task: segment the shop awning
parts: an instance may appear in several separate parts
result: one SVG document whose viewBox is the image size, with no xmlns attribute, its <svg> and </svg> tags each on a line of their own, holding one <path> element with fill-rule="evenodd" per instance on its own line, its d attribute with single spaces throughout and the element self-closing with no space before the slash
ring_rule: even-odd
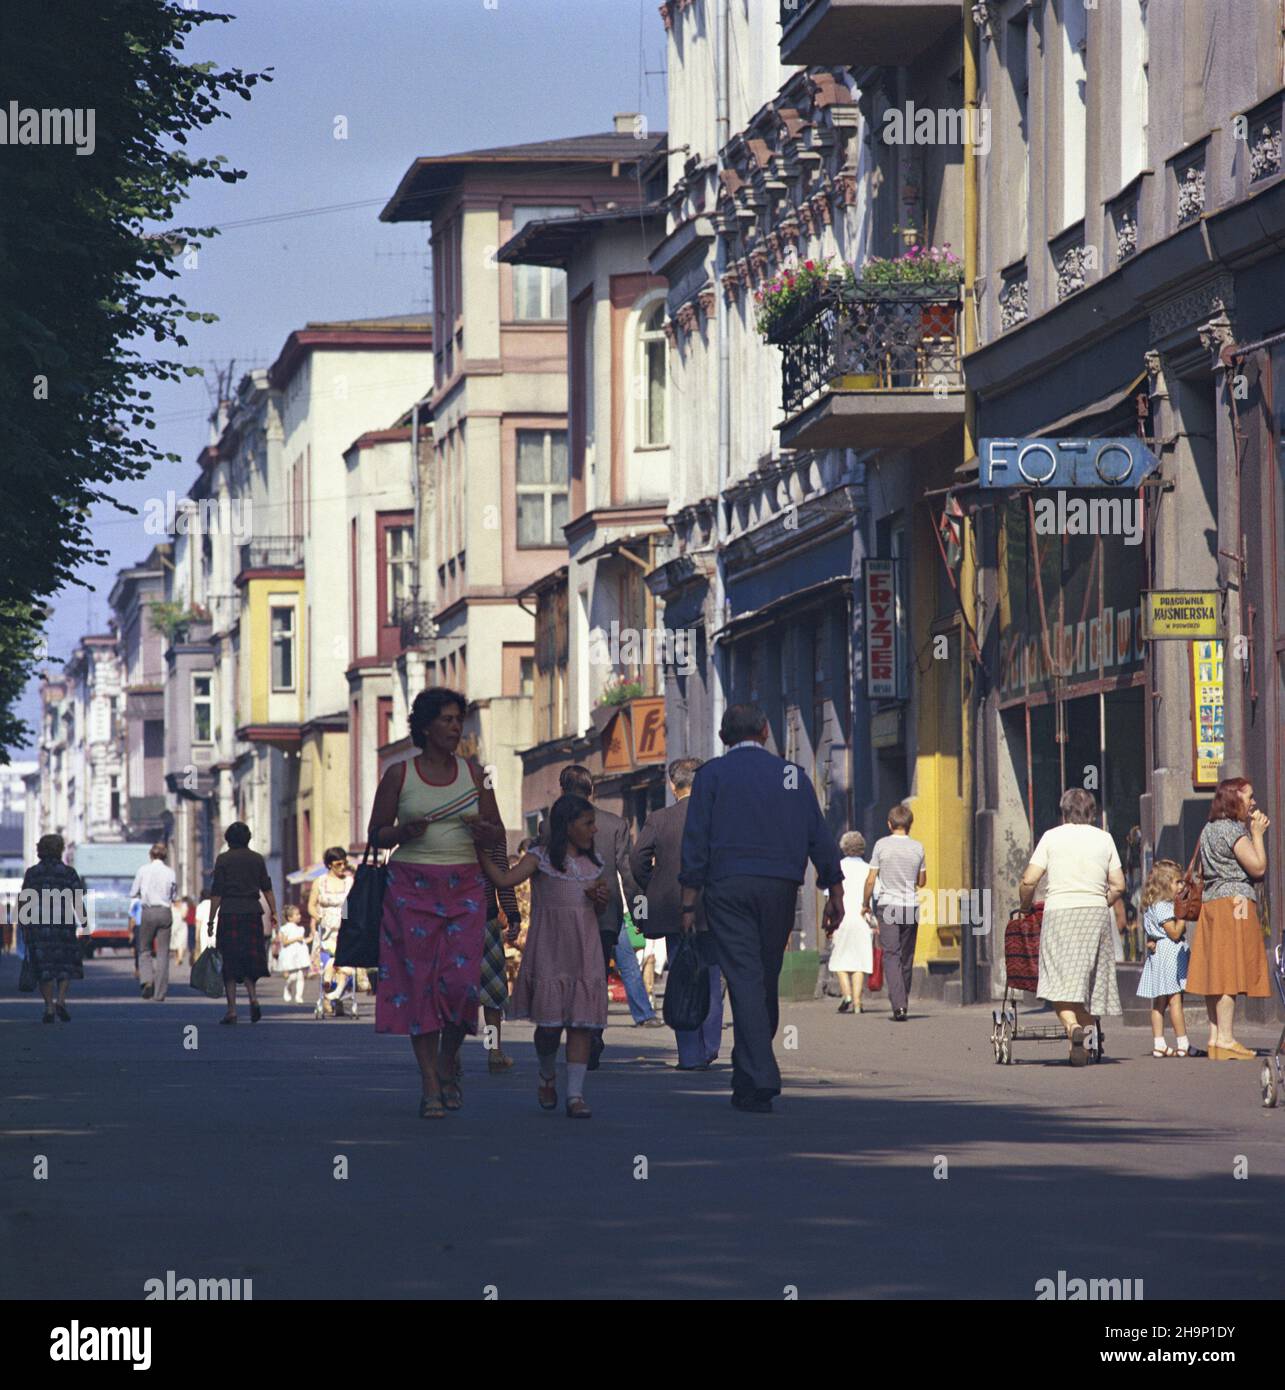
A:
<svg viewBox="0 0 1285 1390">
<path fill-rule="evenodd" d="M 756 610 L 739 615 L 727 622 L 717 635 L 719 641 L 736 641 L 752 632 L 771 625 L 791 610 L 811 606 L 831 598 L 847 597 L 851 590 L 853 581 L 851 576 L 841 575 L 824 580 L 774 600 Z"/>
<path fill-rule="evenodd" d="M 1148 373 L 1145 367 L 1128 385 L 1098 400 L 1077 409 L 1044 426 L 1031 430 L 1032 437 L 1044 437 L 1067 433 L 1076 434 L 1082 433 L 1086 424 L 1091 420 L 1111 414 L 1133 394 L 1141 383 L 1147 379 Z"/>
</svg>

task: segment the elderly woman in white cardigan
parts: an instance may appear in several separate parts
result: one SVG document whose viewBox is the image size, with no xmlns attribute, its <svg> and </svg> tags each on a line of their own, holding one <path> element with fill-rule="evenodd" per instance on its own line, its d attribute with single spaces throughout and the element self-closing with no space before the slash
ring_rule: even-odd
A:
<svg viewBox="0 0 1285 1390">
<path fill-rule="evenodd" d="M 1048 878 L 1041 929 L 1037 996 L 1049 1002 L 1067 1030 L 1073 1067 L 1088 1062 L 1088 1045 L 1096 1017 L 1120 1013 L 1113 947 L 1113 906 L 1126 890 L 1121 861 L 1113 837 L 1097 825 L 1098 813 L 1095 798 L 1082 788 L 1066 790 L 1060 801 L 1062 824 L 1045 832 L 1032 855 L 1020 884 L 1019 901 L 1024 912 L 1030 909 L 1041 879 Z"/>
<path fill-rule="evenodd" d="M 863 910 L 862 895 L 870 867 L 865 857 L 866 841 L 860 833 L 853 831 L 843 835 L 839 842 L 845 890 L 843 920 L 835 934 L 828 964 L 830 971 L 838 977 L 843 998 L 838 1013 L 863 1013 L 862 997 L 866 975 L 873 971 L 873 935 L 870 921 Z"/>
</svg>

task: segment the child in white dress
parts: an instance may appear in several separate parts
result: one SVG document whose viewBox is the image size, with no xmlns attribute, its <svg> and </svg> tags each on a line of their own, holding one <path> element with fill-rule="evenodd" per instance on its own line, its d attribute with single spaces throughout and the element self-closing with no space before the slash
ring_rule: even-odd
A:
<svg viewBox="0 0 1285 1390">
<path fill-rule="evenodd" d="M 294 991 L 294 1002 L 303 1003 L 304 985 L 310 961 L 310 952 L 300 907 L 292 904 L 285 909 L 285 920 L 280 927 L 277 938 L 279 953 L 278 963 L 280 971 L 286 977 L 282 1002 L 292 1002 L 292 987 Z"/>
</svg>

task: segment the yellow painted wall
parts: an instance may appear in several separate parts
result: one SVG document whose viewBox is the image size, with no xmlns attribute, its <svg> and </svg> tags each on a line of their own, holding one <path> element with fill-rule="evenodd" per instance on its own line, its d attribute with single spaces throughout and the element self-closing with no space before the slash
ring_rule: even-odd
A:
<svg viewBox="0 0 1285 1390">
<path fill-rule="evenodd" d="M 965 697 L 966 635 L 958 630 L 949 636 L 950 659 L 937 658 L 931 637 L 936 595 L 936 568 L 943 564 L 932 536 L 922 522 L 916 529 L 913 557 L 916 572 L 924 581 L 913 586 L 912 646 L 915 650 L 919 696 L 914 791 L 911 803 L 915 818 L 911 834 L 924 844 L 927 869 L 927 890 L 933 896 L 934 924 L 920 926 L 916 948 L 916 962 L 960 960 L 959 929 L 936 922 L 939 890 L 957 891 L 971 886 L 970 818 L 967 812 L 967 701 Z"/>
<path fill-rule="evenodd" d="M 304 853 L 302 818 L 305 811 L 309 812 L 312 840 L 312 860 L 319 863 L 324 849 L 332 845 L 347 847 L 350 837 L 349 814 L 349 740 L 346 732 L 313 732 L 306 737 L 301 746 L 300 782 L 297 801 L 300 855 Z"/>
<path fill-rule="evenodd" d="M 270 664 L 271 660 L 269 594 L 296 594 L 298 599 L 296 630 L 296 662 L 297 708 L 294 713 L 295 723 L 303 719 L 303 696 L 306 653 L 304 649 L 305 635 L 303 622 L 305 581 L 301 579 L 265 578 L 247 580 L 247 592 L 242 621 L 241 660 L 249 663 L 248 711 L 242 711 L 241 724 L 269 724 Z"/>
</svg>

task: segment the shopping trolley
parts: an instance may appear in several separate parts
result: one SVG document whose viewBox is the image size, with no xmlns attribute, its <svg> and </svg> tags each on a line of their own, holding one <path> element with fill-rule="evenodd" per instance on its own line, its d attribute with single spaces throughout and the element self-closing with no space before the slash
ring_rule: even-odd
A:
<svg viewBox="0 0 1285 1390">
<path fill-rule="evenodd" d="M 1040 935 L 1044 905 L 1038 902 L 1029 912 L 1013 909 L 1006 927 L 1004 939 L 1006 982 L 1000 1009 L 993 1010 L 992 1047 L 996 1064 L 1012 1063 L 1012 1046 L 1014 1042 L 1067 1042 L 1067 1033 L 1060 1020 L 1053 1023 L 1035 1023 L 1020 1020 L 1017 1009 L 1019 994 L 1024 991 L 1034 993 L 1038 987 Z M 1090 1061 L 1099 1062 L 1103 1054 L 1104 1034 L 1100 1018 L 1095 1018 L 1087 1046 Z"/>
<path fill-rule="evenodd" d="M 1263 1107 L 1274 1108 L 1278 1105 L 1285 1086 L 1285 1028 L 1283 1028 L 1275 1049 L 1262 1063 L 1260 1078 Z M 1272 975 L 1280 1001 L 1285 1007 L 1285 934 L 1276 946 L 1272 958 Z"/>
</svg>

